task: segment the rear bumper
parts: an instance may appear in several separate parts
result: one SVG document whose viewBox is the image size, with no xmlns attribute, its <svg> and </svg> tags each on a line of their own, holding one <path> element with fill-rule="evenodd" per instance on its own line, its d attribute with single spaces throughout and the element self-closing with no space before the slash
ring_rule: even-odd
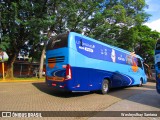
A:
<svg viewBox="0 0 160 120">
<path fill-rule="evenodd" d="M 47 85 L 51 87 L 53 87 L 59 89 L 66 89 L 66 85 L 65 82 L 59 82 L 50 80 L 46 80 Z"/>
<path fill-rule="evenodd" d="M 73 81 L 75 80 L 70 80 L 62 82 L 59 82 L 50 80 L 46 80 L 46 84 L 50 87 L 54 88 L 55 90 L 62 91 L 78 91 L 76 92 L 81 91 L 91 91 L 90 88 L 86 89 L 82 88 L 84 87 L 81 88 L 80 84 L 75 84 L 75 86 Z"/>
</svg>

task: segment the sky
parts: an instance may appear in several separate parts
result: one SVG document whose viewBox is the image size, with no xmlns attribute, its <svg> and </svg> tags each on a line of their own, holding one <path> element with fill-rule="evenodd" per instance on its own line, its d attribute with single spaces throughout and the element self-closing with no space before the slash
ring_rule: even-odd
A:
<svg viewBox="0 0 160 120">
<path fill-rule="evenodd" d="M 146 4 L 149 6 L 147 10 L 146 8 L 145 10 L 147 13 L 152 15 L 148 21 L 148 22 L 145 23 L 145 25 L 146 25 L 152 29 L 152 30 L 156 30 L 156 31 L 160 32 L 160 0 L 146 0 Z"/>
</svg>

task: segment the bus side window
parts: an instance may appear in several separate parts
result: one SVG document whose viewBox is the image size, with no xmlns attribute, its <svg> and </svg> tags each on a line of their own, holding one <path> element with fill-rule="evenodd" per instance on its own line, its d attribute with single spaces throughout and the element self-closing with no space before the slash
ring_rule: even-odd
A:
<svg viewBox="0 0 160 120">
<path fill-rule="evenodd" d="M 132 56 L 129 55 L 125 58 L 127 58 L 126 62 L 128 65 L 132 65 L 133 64 L 132 61 Z"/>
<path fill-rule="evenodd" d="M 142 70 L 143 69 L 141 61 L 139 58 L 137 58 L 138 62 L 138 68 L 139 66 Z"/>
</svg>

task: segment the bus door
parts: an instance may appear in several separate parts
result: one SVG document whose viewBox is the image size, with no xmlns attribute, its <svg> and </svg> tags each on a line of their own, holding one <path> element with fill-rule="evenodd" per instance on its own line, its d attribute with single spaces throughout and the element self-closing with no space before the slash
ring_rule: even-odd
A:
<svg viewBox="0 0 160 120">
<path fill-rule="evenodd" d="M 140 70 L 139 73 L 140 76 L 147 76 L 147 73 L 145 69 L 145 65 L 143 61 L 142 60 L 138 58 L 138 66 Z M 141 78 L 146 79 L 144 77 Z"/>
<path fill-rule="evenodd" d="M 136 79 L 139 80 L 137 79 L 141 80 L 141 77 L 143 81 L 141 82 L 146 83 L 147 82 L 147 76 L 145 71 L 145 67 L 143 61 L 139 58 L 137 58 L 137 64 L 138 68 L 137 75 L 140 77 Z M 146 77 L 144 77 L 145 75 Z M 139 82 L 139 81 L 138 80 L 138 82 Z"/>
</svg>

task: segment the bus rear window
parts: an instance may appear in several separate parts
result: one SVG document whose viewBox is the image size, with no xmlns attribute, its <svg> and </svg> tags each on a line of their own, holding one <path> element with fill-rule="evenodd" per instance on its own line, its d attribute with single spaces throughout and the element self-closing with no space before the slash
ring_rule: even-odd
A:
<svg viewBox="0 0 160 120">
<path fill-rule="evenodd" d="M 61 34 L 59 35 L 54 37 L 49 40 L 47 46 L 46 45 L 46 50 L 51 50 L 61 48 L 69 46 L 68 45 L 68 34 Z"/>
</svg>

